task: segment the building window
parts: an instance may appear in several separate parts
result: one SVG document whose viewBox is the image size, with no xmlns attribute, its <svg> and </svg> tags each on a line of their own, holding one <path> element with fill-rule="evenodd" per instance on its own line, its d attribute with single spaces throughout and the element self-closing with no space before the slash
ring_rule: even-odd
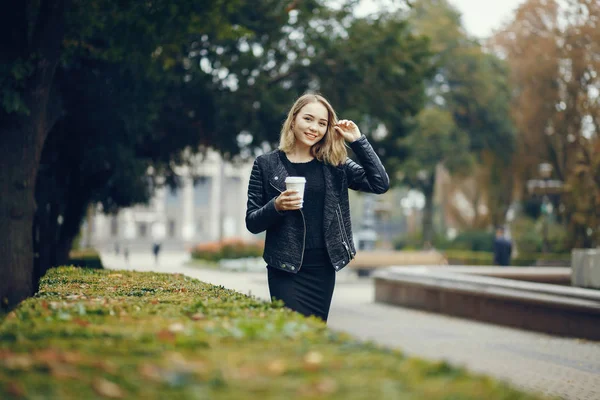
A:
<svg viewBox="0 0 600 400">
<path fill-rule="evenodd" d="M 210 204 L 210 200 L 212 187 L 212 178 L 210 177 L 205 176 L 194 179 L 194 204 L 197 208 L 198 206 L 202 207 Z"/>
<path fill-rule="evenodd" d="M 170 219 L 168 222 L 168 233 L 169 237 L 173 238 L 175 237 L 176 229 L 176 224 L 175 220 Z"/>
<path fill-rule="evenodd" d="M 138 228 L 138 237 L 143 238 L 147 237 L 148 229 L 148 224 L 145 222 L 140 222 L 137 224 Z"/>
</svg>

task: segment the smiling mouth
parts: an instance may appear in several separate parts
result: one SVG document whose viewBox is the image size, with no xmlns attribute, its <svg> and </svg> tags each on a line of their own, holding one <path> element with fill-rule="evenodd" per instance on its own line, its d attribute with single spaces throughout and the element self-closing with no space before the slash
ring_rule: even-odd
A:
<svg viewBox="0 0 600 400">
<path fill-rule="evenodd" d="M 317 137 L 318 136 L 313 134 L 307 133 L 304 134 L 309 137 L 311 139 L 316 139 Z"/>
</svg>

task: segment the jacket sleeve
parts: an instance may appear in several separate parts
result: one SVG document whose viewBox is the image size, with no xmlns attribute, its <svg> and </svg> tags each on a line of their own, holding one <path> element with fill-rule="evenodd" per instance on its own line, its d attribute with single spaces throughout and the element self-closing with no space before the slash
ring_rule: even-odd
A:
<svg viewBox="0 0 600 400">
<path fill-rule="evenodd" d="M 389 188 L 389 178 L 382 163 L 365 136 L 361 136 L 360 138 L 350 144 L 350 146 L 358 158 L 360 165 L 349 158 L 346 161 L 344 166 L 348 181 L 349 188 L 358 191 L 379 194 L 385 193 Z"/>
<path fill-rule="evenodd" d="M 247 229 L 252 233 L 256 234 L 266 230 L 273 224 L 281 220 L 284 214 L 276 210 L 275 205 L 275 198 L 266 201 L 266 195 L 263 186 L 263 175 L 261 167 L 259 166 L 258 159 L 256 159 L 253 166 L 249 182 L 247 207 L 245 220 Z"/>
</svg>

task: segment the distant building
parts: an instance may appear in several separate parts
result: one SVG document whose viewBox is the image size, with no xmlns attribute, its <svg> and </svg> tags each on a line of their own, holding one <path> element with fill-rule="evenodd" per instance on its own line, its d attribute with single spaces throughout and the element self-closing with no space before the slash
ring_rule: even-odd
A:
<svg viewBox="0 0 600 400">
<path fill-rule="evenodd" d="M 113 248 L 117 242 L 122 249 L 125 245 L 131 249 L 151 249 L 152 243 L 159 241 L 164 249 L 181 249 L 188 248 L 193 244 L 233 237 L 251 239 L 255 237 L 245 228 L 245 215 L 248 183 L 253 162 L 236 165 L 226 162 L 215 152 L 209 152 L 206 157 L 192 169 L 183 166 L 177 171 L 180 177 L 181 187 L 174 191 L 166 187 L 158 189 L 155 193 L 148 206 L 137 206 L 123 209 L 116 215 L 106 215 L 99 210 L 92 219 L 90 244 L 97 248 Z"/>
</svg>

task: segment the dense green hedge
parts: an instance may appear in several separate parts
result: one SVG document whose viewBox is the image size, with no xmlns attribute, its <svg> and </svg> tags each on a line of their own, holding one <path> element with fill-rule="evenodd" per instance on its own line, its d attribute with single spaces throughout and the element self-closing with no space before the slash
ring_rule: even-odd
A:
<svg viewBox="0 0 600 400">
<path fill-rule="evenodd" d="M 478 252 L 458 250 L 447 250 L 443 252 L 447 259 L 449 264 L 454 265 L 493 265 L 493 253 L 489 252 Z M 516 257 L 511 260 L 511 265 L 516 266 L 527 266 L 542 265 L 546 263 L 556 265 L 570 265 L 570 254 L 551 254 L 535 253 L 533 254 L 522 254 Z"/>
<path fill-rule="evenodd" d="M 0 326 L 0 398 L 51 398 L 74 399 L 114 398 L 165 399 L 305 399 L 314 398 L 337 399 L 540 399 L 533 395 L 522 393 L 490 378 L 473 375 L 442 362 L 433 363 L 407 357 L 397 351 L 358 341 L 347 335 L 329 330 L 323 323 L 313 318 L 305 318 L 284 308 L 278 303 L 263 302 L 241 294 L 179 275 L 86 269 L 65 267 L 51 270 L 42 280 L 39 293 L 8 314 Z"/>
<path fill-rule="evenodd" d="M 192 258 L 196 260 L 211 261 L 216 262 L 225 259 L 235 259 L 255 257 L 262 257 L 264 246 L 264 241 L 259 241 L 247 242 L 240 239 L 227 239 L 222 241 L 203 243 L 195 246 L 191 251 Z"/>
<path fill-rule="evenodd" d="M 75 251 L 71 251 L 69 257 L 69 264 L 77 266 L 82 267 L 97 269 L 103 269 L 103 265 L 100 256 L 98 252 L 94 250 L 79 250 Z"/>
</svg>

